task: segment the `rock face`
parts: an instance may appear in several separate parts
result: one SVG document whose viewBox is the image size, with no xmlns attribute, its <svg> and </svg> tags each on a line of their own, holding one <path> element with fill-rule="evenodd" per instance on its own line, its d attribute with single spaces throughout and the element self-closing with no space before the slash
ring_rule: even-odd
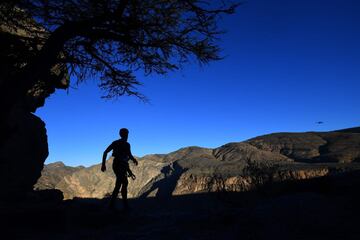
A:
<svg viewBox="0 0 360 240">
<path fill-rule="evenodd" d="M 138 167 L 130 166 L 137 178 L 129 183 L 129 196 L 142 198 L 151 196 L 164 197 L 175 195 L 210 192 L 238 192 L 251 190 L 270 183 L 309 179 L 329 175 L 360 168 L 358 163 L 360 152 L 360 132 L 358 128 L 332 132 L 286 133 L 277 133 L 258 137 L 242 142 L 227 144 L 215 149 L 192 147 L 183 148 L 168 154 L 158 154 L 148 155 L 140 158 Z M 86 198 L 102 198 L 109 195 L 112 191 L 115 179 L 111 169 L 112 159 L 107 161 L 107 171 L 104 173 L 100 171 L 100 164 L 88 168 L 74 169 L 68 172 L 63 171 L 61 180 L 52 181 L 49 177 L 49 168 L 44 168 L 43 175 L 38 184 L 38 188 L 56 188 L 63 191 L 65 198 L 81 197 Z M 67 167 L 60 164 L 59 169 Z"/>
<path fill-rule="evenodd" d="M 6 196 L 15 196 L 25 192 L 31 190 L 33 186 L 41 175 L 43 164 L 48 155 L 48 149 L 45 125 L 41 119 L 30 113 L 25 113 L 21 111 L 13 112 L 14 123 L 13 121 L 12 124 L 13 133 L 6 143 L 0 148 L 0 173 L 1 195 Z"/>
<path fill-rule="evenodd" d="M 48 154 L 48 148 L 46 130 L 44 122 L 32 113 L 39 107 L 43 106 L 46 98 L 55 91 L 56 88 L 65 88 L 69 85 L 66 67 L 59 64 L 55 66 L 46 74 L 41 79 L 39 78 L 31 87 L 26 80 L 27 75 L 22 74 L 24 67 L 28 65 L 39 53 L 42 47 L 40 43 L 35 44 L 35 40 L 39 40 L 39 35 L 32 35 L 24 29 L 14 26 L 11 27 L 0 23 L 0 34 L 2 42 L 0 49 L 0 58 L 2 63 L 0 67 L 0 104 L 1 108 L 0 127 L 0 167 L 1 195 L 8 196 L 14 196 L 17 194 L 24 194 L 28 190 L 32 190 L 33 186 L 41 175 L 41 171 Z M 29 20 L 30 28 L 37 28 L 35 21 Z M 39 34 L 46 38 L 46 31 L 39 29 Z"/>
</svg>

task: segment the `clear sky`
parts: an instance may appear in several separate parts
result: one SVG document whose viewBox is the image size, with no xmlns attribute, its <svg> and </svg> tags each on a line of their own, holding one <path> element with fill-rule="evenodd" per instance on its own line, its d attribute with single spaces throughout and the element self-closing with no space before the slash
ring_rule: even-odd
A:
<svg viewBox="0 0 360 240">
<path fill-rule="evenodd" d="M 93 80 L 67 91 L 59 90 L 48 99 L 45 106 L 37 110 L 36 114 L 46 121 L 50 154 L 46 162 L 62 161 L 68 165 L 89 165 L 100 163 L 103 151 L 112 141 L 118 138 L 118 132 L 121 127 L 126 127 L 130 130 L 129 141 L 134 155 L 141 156 L 152 153 L 167 153 L 188 146 L 217 147 L 229 142 L 241 141 L 260 135 L 273 132 L 323 131 L 360 126 L 360 0 L 249 0 L 239 8 L 234 16 L 226 16 L 219 25 L 227 30 L 220 43 L 225 59 L 202 67 L 192 64 L 187 65 L 183 70 L 164 76 L 152 76 L 142 79 L 144 85 L 140 90 L 150 99 L 150 103 L 144 103 L 133 97 L 124 97 L 117 100 L 105 100 L 100 98 L 101 94 Z M 321 125 L 315 123 L 323 120 Z"/>
</svg>

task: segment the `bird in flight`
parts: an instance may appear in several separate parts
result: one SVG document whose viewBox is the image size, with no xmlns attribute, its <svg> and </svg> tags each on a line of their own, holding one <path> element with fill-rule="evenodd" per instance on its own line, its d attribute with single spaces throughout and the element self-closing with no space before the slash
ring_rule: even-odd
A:
<svg viewBox="0 0 360 240">
<path fill-rule="evenodd" d="M 316 124 L 323 124 L 325 122 L 321 121 L 317 121 L 319 122 L 316 122 Z"/>
</svg>

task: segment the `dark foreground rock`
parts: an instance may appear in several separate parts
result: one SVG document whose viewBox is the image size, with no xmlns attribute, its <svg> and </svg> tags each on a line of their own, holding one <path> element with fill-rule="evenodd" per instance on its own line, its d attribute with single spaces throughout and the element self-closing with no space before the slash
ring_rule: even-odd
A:
<svg viewBox="0 0 360 240">
<path fill-rule="evenodd" d="M 69 79 L 66 66 L 62 64 L 58 64 L 52 67 L 48 72 L 38 75 L 35 69 L 26 73 L 25 69 L 29 66 L 34 66 L 30 63 L 38 57 L 43 43 L 37 39 L 49 37 L 44 29 L 39 27 L 36 22 L 30 18 L 19 24 L 8 25 L 1 21 L 0 26 L 1 43 L 0 46 L 0 108 L 1 112 L 0 119 L 0 198 L 17 195 L 25 195 L 32 190 L 33 186 L 41 175 L 41 171 L 48 154 L 48 147 L 45 124 L 41 119 L 33 114 L 38 108 L 44 105 L 45 99 L 55 92 L 55 89 L 64 89 L 68 87 Z M 33 83 L 28 79 L 32 76 L 37 76 Z M 34 32 L 28 30 L 34 30 Z"/>
<path fill-rule="evenodd" d="M 12 133 L 10 138 L 0 146 L 0 197 L 3 198 L 9 196 L 22 195 L 32 190 L 33 186 L 41 175 L 41 171 L 48 154 L 48 148 L 46 131 L 44 122 L 39 118 L 31 113 L 28 113 L 20 109 L 12 112 L 11 116 L 12 120 L 11 125 Z"/>
<path fill-rule="evenodd" d="M 130 200 L 132 210 L 127 213 L 121 211 L 121 203 L 119 199 L 119 211 L 113 213 L 107 209 L 108 199 L 81 199 L 77 198 L 59 203 L 50 201 L 28 201 L 8 206 L 1 205 L 2 236 L 9 236 L 13 239 L 318 239 L 359 239 L 358 217 L 360 212 L 359 201 L 360 171 L 301 181 L 276 183 L 260 188 L 254 191 L 236 193 L 232 192 L 203 193 L 177 196 L 143 198 Z"/>
</svg>

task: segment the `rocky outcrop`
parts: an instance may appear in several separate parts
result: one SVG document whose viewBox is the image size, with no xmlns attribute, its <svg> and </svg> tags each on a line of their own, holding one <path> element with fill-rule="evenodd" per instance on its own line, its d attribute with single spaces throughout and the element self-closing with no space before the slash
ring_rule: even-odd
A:
<svg viewBox="0 0 360 240">
<path fill-rule="evenodd" d="M 1 195 L 6 196 L 16 196 L 26 192 L 27 191 L 32 190 L 33 186 L 41 175 L 43 164 L 48 155 L 48 149 L 45 125 L 41 119 L 30 113 L 25 113 L 22 111 L 12 112 L 12 116 L 14 120 L 11 124 L 12 132 L 11 136 L 6 143 L 1 146 L 0 151 L 0 173 Z"/>
<path fill-rule="evenodd" d="M 261 175 L 230 176 L 216 175 L 211 176 L 197 175 L 186 173 L 182 175 L 178 182 L 173 195 L 180 195 L 196 193 L 219 192 L 240 192 L 253 190 L 265 184 L 288 181 L 293 181 L 309 179 L 326 176 L 330 173 L 329 168 L 324 168 L 322 169 L 313 169 L 291 170 L 283 170 Z"/>
<path fill-rule="evenodd" d="M 279 133 L 262 136 L 243 142 L 226 144 L 218 148 L 213 149 L 196 147 L 189 147 L 167 154 L 158 154 L 148 155 L 140 159 L 137 167 L 131 165 L 131 169 L 137 177 L 135 181 L 130 180 L 129 187 L 129 197 L 168 197 L 172 195 L 180 195 L 196 193 L 217 192 L 239 192 L 252 190 L 268 184 L 309 179 L 338 174 L 345 171 L 351 171 L 360 167 L 357 163 L 360 140 L 360 133 L 346 131 L 344 132 L 312 133 Z M 56 183 L 54 187 L 64 192 L 65 198 L 81 197 L 86 198 L 101 198 L 109 195 L 112 191 L 115 179 L 111 169 L 112 159 L 106 162 L 108 171 L 104 173 L 100 171 L 100 164 L 64 174 L 62 180 Z M 48 175 L 45 167 L 44 176 Z M 44 182 L 43 178 L 39 179 Z"/>
<path fill-rule="evenodd" d="M 28 190 L 32 190 L 33 186 L 41 175 L 41 171 L 48 153 L 48 148 L 45 124 L 42 120 L 33 114 L 37 108 L 43 106 L 46 98 L 55 91 L 56 88 L 67 88 L 69 81 L 66 67 L 60 64 L 55 66 L 46 74 L 42 75 L 34 84 L 30 84 L 26 79 L 29 75 L 22 73 L 23 69 L 37 56 L 42 47 L 41 41 L 38 40 L 46 37 L 46 32 L 39 28 L 36 36 L 31 35 L 26 29 L 21 29 L 17 26 L 6 26 L 0 23 L 0 35 L 1 39 L 0 54 L 0 58 L 2 63 L 0 67 L 0 104 L 1 108 L 0 127 L 0 168 L 1 194 L 5 196 L 24 194 Z M 37 28 L 36 22 L 29 19 L 29 28 Z"/>
<path fill-rule="evenodd" d="M 250 176 L 235 176 L 231 177 L 217 176 L 206 176 L 196 175 L 185 173 L 181 177 L 177 183 L 176 188 L 172 195 L 181 195 L 194 193 L 217 192 L 229 191 L 234 192 L 248 191 L 254 189 L 256 185 L 254 183 L 254 179 Z"/>
</svg>

